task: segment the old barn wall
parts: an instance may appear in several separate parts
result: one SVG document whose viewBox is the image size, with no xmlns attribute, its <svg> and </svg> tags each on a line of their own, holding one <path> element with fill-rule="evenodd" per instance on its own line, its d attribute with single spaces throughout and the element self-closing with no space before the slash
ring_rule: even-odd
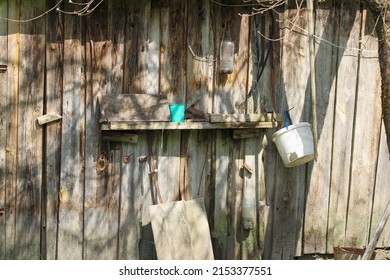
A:
<svg viewBox="0 0 390 280">
<path fill-rule="evenodd" d="M 156 255 L 148 207 L 154 204 L 183 199 L 204 198 L 215 259 L 289 259 L 310 253 L 332 253 L 335 246 L 364 248 L 376 227 L 390 197 L 389 153 L 381 118 L 379 65 L 377 56 L 378 42 L 374 31 L 375 19 L 358 1 L 330 0 L 317 3 L 315 16 L 318 141 L 318 160 L 295 168 L 285 169 L 272 141 L 272 135 L 278 128 L 258 129 L 234 138 L 232 129 L 201 130 L 149 130 L 129 131 L 139 138 L 131 143 L 103 140 L 99 124 L 99 100 L 107 94 L 165 94 L 170 102 L 182 102 L 209 113 L 251 113 L 282 112 L 289 109 L 293 124 L 304 121 L 313 122 L 310 94 L 309 50 L 306 29 L 306 11 L 305 6 L 249 16 L 253 8 L 240 1 L 178 0 L 104 1 L 88 16 L 80 16 L 53 11 L 59 0 L 23 1 L 0 1 L 0 64 L 8 67 L 0 72 L 0 259 L 155 259 Z M 219 74 L 219 47 L 222 37 L 231 37 L 235 44 L 235 66 L 232 74 Z M 244 230 L 242 224 L 242 206 L 244 197 L 252 197 L 256 204 L 256 220 L 254 230 Z M 36 118 L 51 112 L 59 114 L 62 119 L 40 126 Z M 378 247 L 390 246 L 390 228 L 388 224 L 379 240 Z M 97 172 L 97 161 L 104 154 L 110 163 L 102 173 Z M 75 7 L 66 2 L 57 5 L 62 11 L 73 11 Z"/>
</svg>

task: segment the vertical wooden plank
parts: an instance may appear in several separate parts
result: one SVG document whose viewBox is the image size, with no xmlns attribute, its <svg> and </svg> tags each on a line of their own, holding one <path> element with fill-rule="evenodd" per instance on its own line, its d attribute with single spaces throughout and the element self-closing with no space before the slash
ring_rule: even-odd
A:
<svg viewBox="0 0 390 280">
<path fill-rule="evenodd" d="M 278 129 L 268 129 L 264 136 L 261 143 L 263 148 L 262 155 L 262 159 L 264 162 L 264 186 L 260 186 L 260 203 L 259 207 L 260 239 L 263 259 L 270 259 L 272 254 L 272 248 L 273 224 L 276 183 L 275 184 L 277 170 L 276 165 L 279 159 L 279 155 L 275 145 L 272 141 L 272 134 Z"/>
<path fill-rule="evenodd" d="M 59 195 L 60 179 L 61 168 L 60 164 L 61 154 L 61 121 L 51 124 L 46 127 L 45 149 L 45 164 L 44 168 L 45 172 L 44 185 L 46 189 L 45 213 L 46 221 L 45 225 L 46 259 L 52 260 L 57 258 L 58 199 Z M 45 112 L 55 112 L 62 115 L 63 74 L 63 18 L 62 14 L 58 13 L 49 13 L 46 18 L 46 25 L 51 27 L 46 29 L 46 105 Z M 53 7 L 57 2 L 54 0 L 47 1 L 47 8 Z"/>
<path fill-rule="evenodd" d="M 212 16 L 211 11 L 211 6 L 209 1 L 200 1 L 192 0 L 187 1 L 190 8 L 187 17 L 188 24 L 187 47 L 192 49 L 187 52 L 187 105 L 196 104 L 195 107 L 206 112 L 212 112 L 213 73 L 216 60 L 214 53 L 213 30 L 211 24 L 211 20 Z"/>
<path fill-rule="evenodd" d="M 308 172 L 309 186 L 307 193 L 304 229 L 304 254 L 317 253 L 333 253 L 333 246 L 327 248 L 328 215 L 329 195 L 332 150 L 331 146 L 333 135 L 333 124 L 335 92 L 336 58 L 336 49 L 324 40 L 334 42 L 333 25 L 335 21 L 335 12 L 333 3 L 329 3 L 318 6 L 316 10 L 316 14 L 315 35 L 322 39 L 315 45 L 316 59 L 315 63 L 316 67 L 317 119 L 318 143 L 317 149 L 318 153 L 318 160 L 309 164 Z"/>
<path fill-rule="evenodd" d="M 259 219 L 258 215 L 259 213 L 260 189 L 264 188 L 264 168 L 262 158 L 261 160 L 263 149 L 259 138 L 254 137 L 245 140 L 245 154 L 244 163 L 246 167 L 241 166 L 240 169 L 241 176 L 243 176 L 244 182 L 242 210 L 242 222 L 241 226 L 243 226 L 242 254 L 241 259 L 258 259 L 261 257 L 259 240 L 260 229 L 259 224 Z M 250 227 L 252 223 L 254 228 L 244 228 L 245 223 Z"/>
<path fill-rule="evenodd" d="M 126 51 L 124 69 L 124 89 L 126 93 L 146 93 L 146 89 L 148 88 L 148 65 L 149 29 L 151 6 L 151 0 L 146 1 L 134 1 L 126 3 L 126 28 L 125 32 L 126 40 Z"/>
<path fill-rule="evenodd" d="M 250 17 L 241 17 L 239 13 L 244 14 L 250 12 L 249 8 L 229 7 L 215 5 L 216 37 L 215 45 L 216 53 L 220 56 L 219 52 L 220 44 L 222 39 L 232 40 L 235 45 L 235 52 L 233 73 L 229 74 L 220 74 L 219 62 L 215 70 L 216 84 L 214 100 L 214 113 L 244 113 L 246 109 L 246 102 L 248 82 L 249 45 L 250 23 Z"/>
<path fill-rule="evenodd" d="M 163 6 L 161 12 L 161 66 L 160 89 L 162 94 L 166 95 L 170 103 L 186 103 L 186 54 L 187 50 L 186 29 L 186 16 L 187 2 L 178 0 L 162 0 Z"/>
<path fill-rule="evenodd" d="M 229 232 L 227 242 L 227 259 L 234 260 L 241 259 L 242 231 L 242 218 L 241 216 L 244 181 L 242 177 L 242 172 L 241 167 L 244 162 L 244 153 L 245 153 L 243 141 L 239 140 L 235 140 L 232 144 L 232 148 L 230 156 L 230 162 L 229 171 L 231 174 L 231 183 L 228 190 L 229 194 L 228 202 L 230 207 L 229 218 Z"/>
<path fill-rule="evenodd" d="M 337 58 L 337 75 L 336 80 L 337 84 L 335 104 L 334 123 L 334 132 L 332 158 L 331 191 L 330 198 L 329 220 L 330 230 L 333 228 L 333 232 L 329 231 L 329 235 L 333 235 L 333 246 L 345 246 L 345 234 L 348 206 L 349 187 L 350 183 L 349 172 L 351 167 L 352 139 L 354 109 L 356 90 L 356 83 L 358 67 L 357 51 L 352 48 L 359 48 L 359 41 L 360 25 L 361 19 L 359 9 L 359 3 L 353 3 L 349 1 L 341 1 L 339 5 L 340 9 L 340 20 L 337 27 L 339 34 L 338 45 L 346 47 L 338 50 Z"/>
<path fill-rule="evenodd" d="M 380 221 L 388 203 L 390 199 L 390 190 L 389 186 L 390 178 L 390 172 L 387 171 L 390 169 L 389 153 L 384 125 L 382 120 L 381 127 L 381 134 L 379 151 L 378 160 L 378 166 L 376 172 L 375 192 L 374 197 L 372 212 L 372 218 L 370 232 L 370 238 L 374 233 Z M 387 223 L 378 241 L 377 246 L 378 247 L 386 248 L 390 242 L 390 223 Z"/>
<path fill-rule="evenodd" d="M 114 145 L 108 145 L 107 150 L 109 154 L 108 156 L 110 163 L 105 172 L 101 174 L 95 196 L 96 198 L 95 204 L 85 204 L 85 231 L 84 258 L 94 260 L 98 259 L 107 260 L 117 259 L 118 241 L 118 229 L 119 199 L 121 168 L 120 170 L 121 160 L 121 145 L 112 143 Z"/>
<path fill-rule="evenodd" d="M 380 79 L 381 75 L 377 55 L 377 53 L 362 51 L 359 57 L 359 69 L 358 86 L 356 96 L 357 101 L 353 132 L 353 149 L 352 154 L 350 192 L 346 232 L 346 241 L 349 246 L 363 248 L 368 244 L 369 240 L 371 215 L 378 155 L 380 136 L 381 116 L 381 99 L 380 95 L 381 89 Z M 362 25 L 361 37 L 365 47 L 369 50 L 378 50 L 378 40 L 370 34 L 375 27 L 375 19 L 371 17 L 371 13 L 367 10 L 363 10 L 361 15 L 362 19 Z"/>
<path fill-rule="evenodd" d="M 161 14 L 161 7 L 159 2 L 155 1 L 151 1 L 150 14 L 149 24 L 150 24 L 149 36 L 148 49 L 148 57 L 147 61 L 148 65 L 147 67 L 148 71 L 148 82 L 146 88 L 144 89 L 147 94 L 159 94 L 160 88 L 159 89 L 160 83 L 159 84 L 160 78 L 160 40 L 161 42 L 160 36 L 161 28 L 160 24 L 161 20 L 160 18 Z"/>
<path fill-rule="evenodd" d="M 144 143 L 144 139 L 139 137 L 137 144 L 122 144 L 121 180 L 120 203 L 120 209 L 118 241 L 118 259 L 140 259 L 139 245 L 142 222 L 142 191 L 145 186 L 142 185 L 142 174 L 140 166 L 139 158 L 144 155 L 142 152 L 142 144 Z M 126 157 L 128 157 L 128 161 L 126 163 Z"/>
<path fill-rule="evenodd" d="M 1 71 L 0 74 L 0 259 L 4 260 L 6 251 L 6 234 L 5 230 L 6 224 L 5 225 L 6 185 L 6 179 L 5 175 L 6 169 L 6 162 L 7 140 L 7 123 L 6 121 L 8 112 L 7 95 L 8 91 L 7 82 L 7 71 Z M 7 24 L 5 21 L 0 27 L 0 49 L 2 50 L 0 53 L 0 65 L 7 65 L 8 61 L 7 36 Z M 7 2 L 0 2 L 0 17 L 7 17 L 8 6 Z"/>
<path fill-rule="evenodd" d="M 61 150 L 61 172 L 59 196 L 58 255 L 58 259 L 83 259 L 83 227 L 84 213 L 83 209 L 84 195 L 84 170 L 85 152 L 84 148 L 85 134 L 85 92 L 84 53 L 82 35 L 82 17 L 70 15 L 64 15 L 64 37 L 63 104 Z"/>
<path fill-rule="evenodd" d="M 124 92 L 124 81 L 125 57 L 124 59 L 125 51 L 125 35 L 126 13 L 122 12 L 126 10 L 126 5 L 125 1 L 112 1 L 108 3 L 110 12 L 108 15 L 108 28 L 107 28 L 109 37 L 111 46 L 107 51 L 111 51 L 111 68 L 108 68 L 105 73 L 109 79 L 109 89 L 104 93 L 116 94 L 120 94 Z"/>
<path fill-rule="evenodd" d="M 44 87 L 44 76 L 45 20 L 41 18 L 30 22 L 22 24 L 20 28 L 20 67 L 19 76 L 18 125 L 18 156 L 17 167 L 18 173 L 16 207 L 17 205 L 16 218 L 16 233 L 15 237 L 17 244 L 16 259 L 40 259 L 40 245 L 41 205 L 42 183 L 42 150 L 43 129 L 38 124 L 36 118 L 42 115 L 43 111 Z M 40 12 L 45 9 L 45 1 L 34 1 L 34 3 L 21 2 L 21 18 L 31 18 Z"/>
<path fill-rule="evenodd" d="M 275 167 L 274 196 L 272 214 L 272 251 L 269 258 L 274 259 L 291 259 L 296 256 L 301 254 L 302 240 L 302 230 L 304 210 L 306 181 L 306 166 L 304 165 L 292 168 L 285 168 L 281 161 L 279 153 Z M 309 117 L 309 109 L 306 105 L 305 101 L 309 93 L 308 85 L 309 77 L 309 59 L 307 38 L 289 30 L 284 28 L 285 32 L 281 34 L 276 34 L 276 38 L 283 36 L 283 44 L 280 50 L 280 62 L 282 81 L 276 80 L 276 91 L 280 91 L 282 96 L 276 100 L 278 100 L 277 108 L 281 111 L 294 107 L 290 112 L 293 123 L 298 123 L 302 121 L 308 121 Z M 306 15 L 305 10 L 291 9 L 284 12 L 284 17 L 290 19 L 296 17 L 299 11 L 296 24 L 305 29 L 306 23 Z M 274 55 L 275 63 L 274 67 L 276 68 L 278 60 L 277 52 L 272 55 Z M 288 22 L 284 22 L 288 27 L 292 28 Z M 273 51 L 277 51 L 275 47 Z"/>
<path fill-rule="evenodd" d="M 149 148 L 151 148 L 149 155 L 151 158 L 151 169 L 153 172 L 153 166 L 157 167 L 156 180 L 154 188 L 159 187 L 163 202 L 174 201 L 179 199 L 180 158 L 181 154 L 180 153 L 181 131 L 159 131 L 155 132 L 154 141 L 149 143 Z M 162 201 L 158 200 L 158 204 Z"/>
<path fill-rule="evenodd" d="M 251 113 L 272 112 L 273 109 L 271 93 L 271 87 L 272 85 L 270 77 L 270 49 L 272 42 L 265 38 L 265 37 L 269 38 L 273 36 L 271 27 L 276 24 L 267 13 L 263 15 L 259 14 L 252 16 L 251 24 L 250 45 L 250 57 L 249 63 L 252 65 L 249 72 L 249 76 L 251 77 L 251 82 L 247 84 L 250 88 L 248 91 L 247 112 Z M 276 42 L 272 43 L 276 45 Z"/>
<path fill-rule="evenodd" d="M 231 179 L 229 176 L 229 157 L 231 146 L 230 148 L 229 134 L 227 130 L 219 130 L 216 132 L 215 149 L 215 190 L 214 211 L 213 215 L 214 223 L 212 230 L 212 237 L 215 259 L 226 259 L 227 253 L 227 236 L 229 233 L 228 214 L 230 210 L 230 207 L 228 203 L 228 188 L 231 183 Z"/>
<path fill-rule="evenodd" d="M 86 147 L 87 167 L 85 196 L 84 229 L 84 259 L 116 259 L 118 255 L 118 232 L 120 179 L 121 147 L 120 143 L 106 143 L 107 145 L 102 146 L 99 132 L 97 99 L 107 94 L 122 94 L 122 85 L 119 78 L 124 71 L 119 68 L 123 60 L 124 40 L 123 26 L 117 25 L 124 22 L 124 16 L 116 16 L 118 12 L 124 10 L 123 3 L 110 3 L 101 4 L 88 19 L 87 26 L 89 32 L 87 64 L 87 72 L 90 79 L 87 89 L 87 111 L 86 120 L 88 128 L 86 136 Z M 96 161 L 99 154 L 103 151 L 107 153 L 110 163 L 106 171 L 100 174 L 96 173 Z"/>
<path fill-rule="evenodd" d="M 16 223 L 16 197 L 17 175 L 17 159 L 18 153 L 17 149 L 18 145 L 18 109 L 19 83 L 18 79 L 19 73 L 19 39 L 20 23 L 8 22 L 8 50 L 11 50 L 8 54 L 8 70 L 7 68 L 8 77 L 7 86 L 8 84 L 7 106 L 6 123 L 7 127 L 6 142 L 6 162 L 7 162 L 5 175 L 6 193 L 5 217 L 6 229 L 6 250 L 6 259 L 16 259 L 16 241 L 15 237 Z M 20 1 L 14 1 L 8 4 L 8 18 L 18 19 L 20 11 Z"/>
<path fill-rule="evenodd" d="M 153 152 L 154 132 L 150 131 L 146 131 L 140 134 L 137 146 L 138 156 L 136 159 L 139 175 L 139 180 L 134 176 L 134 183 L 139 184 L 135 187 L 141 188 L 141 194 L 139 197 L 135 197 L 134 205 L 140 205 L 140 214 L 141 238 L 139 241 L 139 259 L 156 259 L 155 248 L 153 242 L 153 236 L 149 211 L 149 206 L 157 203 L 158 200 L 153 179 L 150 174 L 151 170 L 151 160 L 150 156 Z"/>
</svg>

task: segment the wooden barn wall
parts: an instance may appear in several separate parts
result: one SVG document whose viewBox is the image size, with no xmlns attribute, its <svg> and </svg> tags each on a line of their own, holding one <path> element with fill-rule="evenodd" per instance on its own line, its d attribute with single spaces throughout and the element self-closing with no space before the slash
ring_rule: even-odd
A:
<svg viewBox="0 0 390 280">
<path fill-rule="evenodd" d="M 290 259 L 305 254 L 332 253 L 335 246 L 364 248 L 373 233 L 390 198 L 390 171 L 389 153 L 381 117 L 379 64 L 377 55 L 378 43 L 374 30 L 376 19 L 357 1 L 339 0 L 318 1 L 315 14 L 318 141 L 318 161 L 293 168 L 284 168 L 271 136 L 277 129 L 259 129 L 248 138 L 234 139 L 230 130 L 193 130 L 139 131 L 137 144 L 102 141 L 98 120 L 99 98 L 107 94 L 165 94 L 170 102 L 183 102 L 209 113 L 262 113 L 289 109 L 293 123 L 312 121 L 308 40 L 306 33 L 306 8 L 292 7 L 279 12 L 248 16 L 252 10 L 240 1 L 216 1 L 180 0 L 104 1 L 88 17 L 55 12 L 43 13 L 58 4 L 57 0 L 15 1 L 0 0 L 0 64 L 7 65 L 6 71 L 0 71 L 0 259 L 156 259 L 148 206 L 183 199 L 204 198 L 215 259 Z M 219 41 L 224 37 L 231 37 L 235 44 L 235 66 L 232 74 L 219 74 Z M 255 229 L 244 230 L 242 224 L 242 204 L 250 198 L 256 205 Z M 37 123 L 37 117 L 55 111 L 63 119 L 42 126 Z M 104 152 L 110 163 L 104 172 L 97 174 L 96 162 Z M 377 247 L 388 247 L 390 243 L 390 225 L 386 226 Z M 57 7 L 66 12 L 76 8 L 65 1 Z M 243 168 L 244 163 L 252 169 L 252 173 Z M 33 21 L 24 20 L 42 15 Z M 23 20 L 19 22 L 3 18 Z"/>
</svg>

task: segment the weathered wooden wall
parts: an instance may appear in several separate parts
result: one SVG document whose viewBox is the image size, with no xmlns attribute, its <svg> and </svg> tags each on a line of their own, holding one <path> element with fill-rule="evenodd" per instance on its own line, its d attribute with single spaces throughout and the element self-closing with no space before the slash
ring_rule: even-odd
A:
<svg viewBox="0 0 390 280">
<path fill-rule="evenodd" d="M 33 21 L 21 22 L 0 19 L 0 63 L 8 66 L 0 74 L 0 259 L 156 259 L 148 207 L 153 204 L 184 199 L 204 197 L 216 259 L 289 259 L 310 253 L 333 253 L 333 246 L 364 247 L 375 229 L 390 196 L 389 153 L 381 120 L 379 67 L 377 55 L 378 42 L 374 32 L 375 18 L 357 1 L 333 0 L 317 3 L 315 19 L 318 138 L 318 161 L 290 169 L 284 167 L 272 141 L 272 135 L 277 129 L 260 129 L 249 138 L 233 139 L 231 130 L 195 130 L 139 131 L 137 144 L 102 141 L 98 123 L 99 97 L 109 94 L 165 94 L 170 102 L 184 102 L 210 113 L 257 113 L 290 109 L 293 122 L 312 121 L 308 41 L 306 34 L 306 10 L 292 7 L 277 14 L 265 13 L 250 17 L 251 9 L 240 1 L 215 1 L 177 0 L 105 1 L 88 16 L 69 15 L 52 11 Z M 0 0 L 0 17 L 15 19 L 32 18 L 55 6 L 58 0 L 6 1 Z M 231 36 L 235 43 L 235 66 L 232 74 L 220 74 L 218 70 L 219 43 L 224 36 Z M 257 208 L 255 229 L 249 231 L 242 228 L 242 205 L 244 198 L 252 198 Z M 35 118 L 49 112 L 56 112 L 62 116 L 61 120 L 40 127 Z M 96 160 L 105 151 L 110 162 L 104 173 L 96 173 Z M 386 226 L 378 245 L 382 247 L 390 246 L 390 226 Z M 70 11 L 75 7 L 61 2 L 60 9 Z M 242 164 L 250 166 L 254 173 L 247 172 Z M 273 87 L 275 91 L 275 109 L 272 100 Z M 146 161 L 138 160 L 145 155 Z"/>
</svg>

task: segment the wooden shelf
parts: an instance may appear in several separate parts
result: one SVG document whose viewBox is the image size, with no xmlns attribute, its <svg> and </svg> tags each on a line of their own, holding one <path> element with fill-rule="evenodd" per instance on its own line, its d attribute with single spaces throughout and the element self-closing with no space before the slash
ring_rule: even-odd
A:
<svg viewBox="0 0 390 280">
<path fill-rule="evenodd" d="M 187 120 L 181 123 L 176 122 L 154 121 L 101 121 L 101 130 L 106 131 L 140 130 L 191 130 L 214 129 L 252 129 L 257 128 L 261 129 L 278 127 L 279 116 L 276 121 L 273 119 L 272 114 L 267 114 L 257 115 L 253 114 L 247 115 L 222 114 L 220 115 L 215 115 L 208 121 L 193 121 Z"/>
</svg>

